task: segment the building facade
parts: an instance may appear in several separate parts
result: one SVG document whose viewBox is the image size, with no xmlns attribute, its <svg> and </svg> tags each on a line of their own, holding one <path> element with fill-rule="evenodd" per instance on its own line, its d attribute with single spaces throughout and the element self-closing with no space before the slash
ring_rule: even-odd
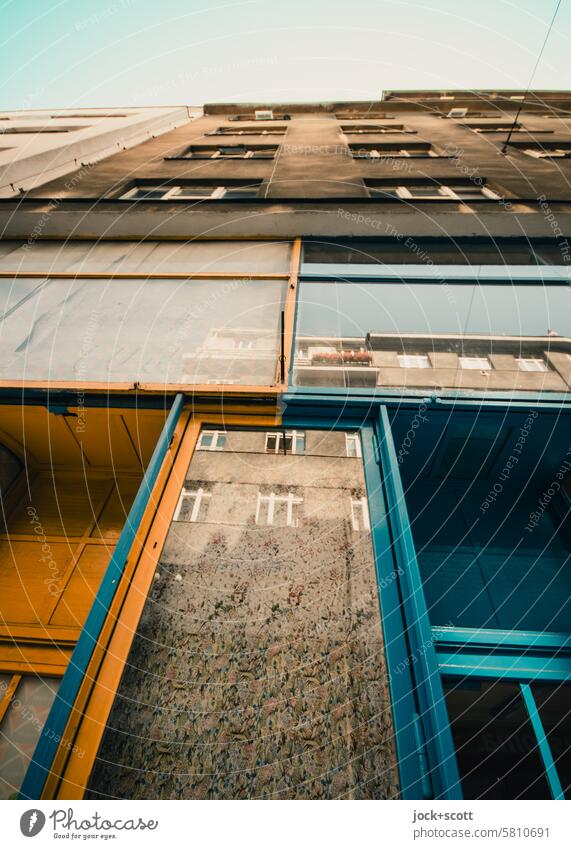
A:
<svg viewBox="0 0 571 849">
<path fill-rule="evenodd" d="M 565 798 L 571 793 L 571 570 L 571 394 L 571 93 L 447 92 L 386 92 L 377 103 L 281 104 L 210 104 L 202 109 L 129 110 L 102 118 L 88 165 L 64 145 L 37 149 L 40 160 L 4 149 L 6 179 L 0 206 L 0 481 L 3 512 L 0 575 L 0 796 L 39 799 L 112 798 L 457 799 Z M 43 125 L 67 139 L 70 122 L 86 128 L 93 114 L 47 115 L 32 133 L 7 132 L 38 148 Z"/>
</svg>

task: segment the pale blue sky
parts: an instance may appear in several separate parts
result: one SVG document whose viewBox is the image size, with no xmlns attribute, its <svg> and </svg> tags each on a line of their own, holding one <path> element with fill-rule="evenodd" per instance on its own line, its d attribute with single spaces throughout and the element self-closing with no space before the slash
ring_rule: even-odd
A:
<svg viewBox="0 0 571 849">
<path fill-rule="evenodd" d="M 125 0 L 0 0 L 0 109 L 177 104 L 200 104 L 211 101 L 372 99 L 385 88 L 526 88 L 557 0 L 349 0 Z M 571 88 L 571 0 L 564 0 L 534 83 L 535 88 Z"/>
</svg>

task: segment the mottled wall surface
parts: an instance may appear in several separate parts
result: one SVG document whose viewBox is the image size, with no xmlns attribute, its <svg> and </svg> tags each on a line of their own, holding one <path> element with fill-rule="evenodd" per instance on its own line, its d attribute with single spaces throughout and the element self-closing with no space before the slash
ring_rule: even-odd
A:
<svg viewBox="0 0 571 849">
<path fill-rule="evenodd" d="M 390 701 L 371 541 L 366 516 L 350 504 L 365 494 L 361 460 L 347 455 L 344 434 L 307 433 L 305 455 L 266 454 L 264 433 L 229 432 L 222 451 L 197 451 L 189 467 L 186 488 L 204 494 L 191 522 L 194 495 L 173 522 L 90 783 L 89 797 L 110 796 L 133 798 L 385 798 L 399 796 Z M 294 496 L 289 527 L 285 502 L 275 502 L 274 524 L 268 525 L 267 502 L 258 505 L 259 492 L 266 498 L 273 492 L 278 497 Z"/>
</svg>

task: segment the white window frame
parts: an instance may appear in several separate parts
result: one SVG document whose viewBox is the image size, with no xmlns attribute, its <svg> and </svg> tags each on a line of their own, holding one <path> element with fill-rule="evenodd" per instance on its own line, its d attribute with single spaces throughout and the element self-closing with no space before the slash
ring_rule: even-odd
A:
<svg viewBox="0 0 571 849">
<path fill-rule="evenodd" d="M 303 498 L 290 492 L 286 495 L 278 495 L 273 492 L 265 494 L 258 492 L 255 520 L 256 525 L 264 524 L 269 525 L 274 525 L 274 516 L 276 503 L 285 503 L 287 506 L 286 527 L 299 527 L 299 519 L 293 517 L 293 506 L 303 504 Z M 265 523 L 261 521 L 261 510 L 262 506 L 267 504 L 267 517 Z"/>
<path fill-rule="evenodd" d="M 220 451 L 224 449 L 224 445 L 227 433 L 226 431 L 218 430 L 202 430 L 197 444 L 197 450 L 210 451 Z M 211 445 L 204 445 L 202 441 L 205 435 L 212 435 L 213 437 Z M 219 440 L 222 435 L 223 439 Z M 218 443 L 222 441 L 222 445 Z"/>
<path fill-rule="evenodd" d="M 459 356 L 459 362 L 460 368 L 467 370 L 471 370 L 490 371 L 492 368 L 491 364 L 488 358 L 484 356 L 483 357 L 473 356 Z"/>
<path fill-rule="evenodd" d="M 400 186 L 396 186 L 396 193 L 398 197 L 404 199 L 427 200 L 447 200 L 452 199 L 464 202 L 469 202 L 477 198 L 464 198 L 449 186 L 445 185 L 435 187 L 436 194 L 432 195 L 414 195 L 414 187 Z M 498 200 L 500 195 L 485 186 L 479 186 L 475 188 L 480 192 L 482 197 Z M 465 186 L 466 189 L 472 191 L 471 187 Z"/>
<path fill-rule="evenodd" d="M 346 456 L 352 458 L 362 458 L 362 453 L 360 436 L 359 432 L 354 432 L 350 433 L 346 432 L 345 434 L 346 450 Z M 350 453 L 350 445 L 353 445 L 355 453 Z"/>
<path fill-rule="evenodd" d="M 173 521 L 182 521 L 194 523 L 199 521 L 199 516 L 203 499 L 211 499 L 211 493 L 207 492 L 201 487 L 196 490 L 189 489 L 185 485 L 182 490 L 175 510 Z M 179 518 L 184 504 L 184 500 L 189 498 L 193 500 L 193 504 L 190 517 L 182 520 Z"/>
<path fill-rule="evenodd" d="M 285 437 L 291 437 L 291 450 L 285 452 L 288 454 L 298 454 L 297 447 L 297 437 L 303 438 L 304 446 L 304 451 L 299 454 L 305 454 L 305 442 L 306 432 L 299 430 L 285 430 L 285 436 L 283 431 L 278 431 L 266 432 L 265 451 L 267 453 L 283 454 L 284 450 L 281 444 L 283 438 L 285 446 Z M 276 446 L 272 449 L 268 448 L 268 439 L 276 437 Z"/>
<path fill-rule="evenodd" d="M 350 501 L 351 509 L 351 521 L 353 530 L 358 532 L 361 531 L 370 531 L 370 519 L 367 498 L 364 496 L 360 498 L 351 497 Z M 361 515 L 361 520 L 360 522 L 357 513 L 357 507 L 360 511 Z"/>
<path fill-rule="evenodd" d="M 516 363 L 519 371 L 526 372 L 530 372 L 545 373 L 549 371 L 546 361 L 542 358 L 516 358 Z M 533 367 L 527 367 L 528 365 Z"/>
<path fill-rule="evenodd" d="M 415 368 L 424 369 L 431 368 L 430 361 L 428 355 L 420 354 L 401 354 L 397 356 L 400 368 Z"/>
<path fill-rule="evenodd" d="M 358 159 L 380 159 L 403 158 L 422 158 L 437 157 L 438 155 L 432 148 L 424 149 L 417 149 L 416 155 L 412 155 L 416 152 L 409 148 L 397 148 L 389 150 L 377 149 L 372 148 L 368 149 L 363 148 L 361 151 L 355 150 L 351 150 L 352 157 Z"/>
<path fill-rule="evenodd" d="M 217 186 L 210 195 L 197 195 L 185 194 L 183 199 L 198 199 L 200 200 L 223 197 L 226 192 L 226 188 L 222 186 Z M 168 188 L 165 187 L 162 197 L 153 199 L 159 201 L 168 200 L 174 198 L 181 197 L 180 193 L 186 186 L 175 185 Z M 135 197 L 139 190 L 146 188 L 151 189 L 160 189 L 163 187 L 149 184 L 148 186 L 138 185 L 129 190 L 120 196 L 120 199 L 130 199 Z"/>
<path fill-rule="evenodd" d="M 562 148 L 543 149 L 539 150 L 534 148 L 524 148 L 523 152 L 527 155 L 537 159 L 566 158 L 571 157 L 571 148 L 566 149 Z"/>
</svg>

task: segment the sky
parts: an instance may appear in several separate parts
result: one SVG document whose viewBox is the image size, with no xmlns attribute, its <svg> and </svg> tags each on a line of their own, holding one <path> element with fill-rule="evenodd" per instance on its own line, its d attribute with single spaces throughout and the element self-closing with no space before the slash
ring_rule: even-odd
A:
<svg viewBox="0 0 571 849">
<path fill-rule="evenodd" d="M 526 88 L 558 0 L 349 0 L 154 0 L 0 0 L 0 108 L 15 109 L 200 104 L 216 101 L 258 102 L 378 99 L 383 90 L 414 88 Z M 571 0 L 562 0 L 557 19 L 532 84 L 534 88 L 571 88 Z"/>
</svg>

